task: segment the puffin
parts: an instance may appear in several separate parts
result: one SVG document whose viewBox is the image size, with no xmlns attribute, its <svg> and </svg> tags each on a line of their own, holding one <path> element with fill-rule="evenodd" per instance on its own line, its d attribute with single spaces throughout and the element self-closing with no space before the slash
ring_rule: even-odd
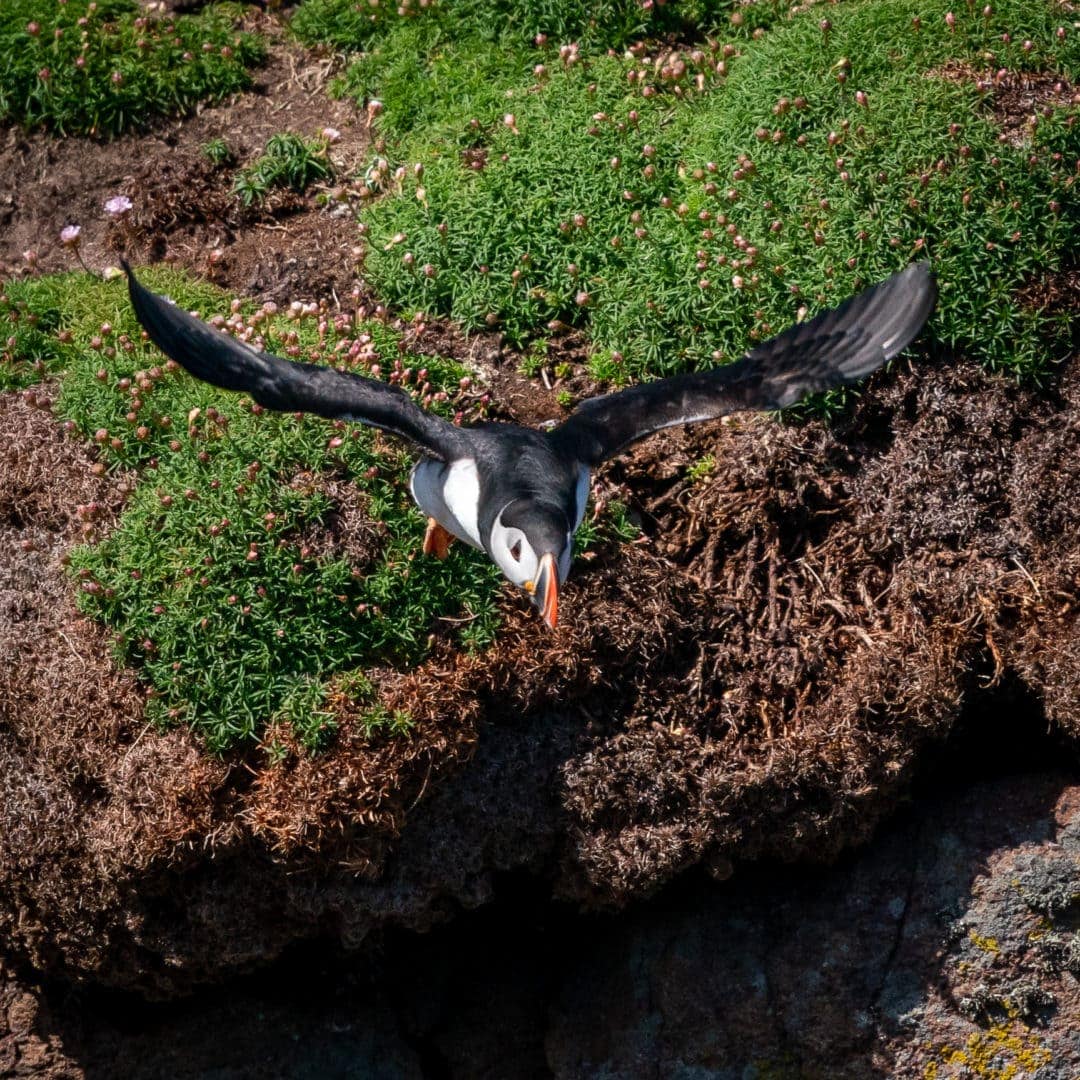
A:
<svg viewBox="0 0 1080 1080">
<path fill-rule="evenodd" d="M 151 342 L 195 377 L 226 390 L 245 392 L 266 409 L 307 413 L 379 428 L 412 443 L 420 455 L 410 475 L 411 495 L 428 520 L 422 551 L 443 558 L 455 538 L 486 553 L 513 585 L 525 591 L 549 628 L 557 627 L 560 587 L 570 572 L 574 534 L 583 520 L 593 470 L 637 441 L 669 427 L 697 423 L 744 410 L 781 410 L 806 396 L 858 381 L 888 362 L 916 338 L 933 309 L 936 284 L 928 262 L 912 263 L 898 273 L 758 345 L 734 363 L 639 384 L 581 402 L 564 422 L 543 430 L 493 420 L 461 427 L 419 406 L 403 388 L 335 368 L 288 360 L 256 349 L 215 328 L 142 285 L 126 260 L 122 260 L 134 312 Z"/>
</svg>

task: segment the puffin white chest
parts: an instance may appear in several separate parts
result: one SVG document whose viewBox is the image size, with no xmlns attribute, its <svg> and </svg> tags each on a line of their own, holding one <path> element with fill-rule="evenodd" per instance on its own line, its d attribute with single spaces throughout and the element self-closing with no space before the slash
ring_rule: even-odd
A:
<svg viewBox="0 0 1080 1080">
<path fill-rule="evenodd" d="M 424 513 L 433 518 L 455 537 L 477 548 L 482 549 L 478 526 L 480 493 L 480 484 L 475 459 L 463 457 L 448 465 L 431 459 L 423 459 L 414 466 L 410 480 L 410 489 L 415 500 Z"/>
</svg>

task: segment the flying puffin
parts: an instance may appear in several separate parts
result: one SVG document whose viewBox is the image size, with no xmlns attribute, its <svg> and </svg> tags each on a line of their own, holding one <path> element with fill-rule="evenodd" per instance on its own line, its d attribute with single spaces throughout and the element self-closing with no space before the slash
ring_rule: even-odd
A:
<svg viewBox="0 0 1080 1080">
<path fill-rule="evenodd" d="M 410 474 L 411 494 L 428 519 L 423 551 L 444 558 L 454 537 L 487 553 L 510 582 L 526 591 L 550 628 L 557 624 L 559 587 L 570 571 L 573 536 L 583 518 L 593 469 L 631 444 L 664 428 L 707 420 L 740 410 L 778 410 L 808 395 L 860 380 L 901 352 L 919 333 L 935 304 L 936 288 L 928 262 L 918 263 L 750 350 L 739 362 L 650 382 L 583 401 L 566 421 L 548 431 L 497 421 L 462 428 L 418 406 L 402 388 L 344 371 L 284 359 L 257 350 L 214 328 L 141 285 L 124 260 L 134 312 L 152 342 L 193 375 L 221 388 L 245 392 L 266 409 L 303 412 L 377 427 L 414 443 L 422 455 Z"/>
</svg>

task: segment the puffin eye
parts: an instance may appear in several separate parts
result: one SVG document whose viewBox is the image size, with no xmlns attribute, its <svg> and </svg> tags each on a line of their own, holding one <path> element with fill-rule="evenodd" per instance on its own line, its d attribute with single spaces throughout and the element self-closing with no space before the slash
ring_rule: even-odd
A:
<svg viewBox="0 0 1080 1080">
<path fill-rule="evenodd" d="M 513 559 L 516 562 L 520 561 L 522 543 L 520 537 L 510 549 L 510 554 Z"/>
</svg>

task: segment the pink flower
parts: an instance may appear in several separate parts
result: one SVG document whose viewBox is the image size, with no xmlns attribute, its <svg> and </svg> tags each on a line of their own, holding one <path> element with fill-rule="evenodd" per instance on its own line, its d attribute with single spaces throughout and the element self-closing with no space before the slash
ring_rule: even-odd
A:
<svg viewBox="0 0 1080 1080">
<path fill-rule="evenodd" d="M 330 126 L 328 126 L 323 128 L 321 133 L 323 138 L 329 143 L 332 144 L 338 142 L 341 138 L 341 134 L 339 130 Z"/>
<path fill-rule="evenodd" d="M 66 247 L 77 247 L 79 242 L 81 231 L 81 226 L 77 225 L 67 225 L 60 231 L 60 239 L 62 244 Z"/>
<path fill-rule="evenodd" d="M 125 195 L 119 195 L 109 198 L 104 204 L 104 209 L 107 214 L 114 218 L 119 218 L 131 211 L 133 205 L 130 198 Z"/>
</svg>

